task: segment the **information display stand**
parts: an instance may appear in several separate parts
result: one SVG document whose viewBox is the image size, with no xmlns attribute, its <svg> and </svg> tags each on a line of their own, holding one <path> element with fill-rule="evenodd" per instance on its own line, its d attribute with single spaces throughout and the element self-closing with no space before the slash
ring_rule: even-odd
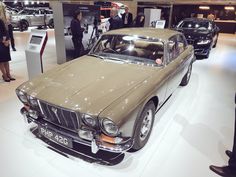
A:
<svg viewBox="0 0 236 177">
<path fill-rule="evenodd" d="M 47 31 L 43 30 L 38 30 L 34 29 L 36 30 L 32 30 L 30 36 L 27 47 L 25 51 L 26 57 L 27 67 L 29 80 L 37 76 L 41 73 L 43 73 L 43 64 L 42 57 L 47 41 L 48 38 Z"/>
</svg>

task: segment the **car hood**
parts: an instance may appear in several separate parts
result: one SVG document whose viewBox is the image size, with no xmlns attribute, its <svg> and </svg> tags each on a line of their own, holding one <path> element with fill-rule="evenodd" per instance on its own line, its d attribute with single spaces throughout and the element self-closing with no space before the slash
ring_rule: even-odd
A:
<svg viewBox="0 0 236 177">
<path fill-rule="evenodd" d="M 182 29 L 178 28 L 177 31 L 181 32 L 185 35 L 187 39 L 190 38 L 194 38 L 205 37 L 210 33 L 209 30 L 204 30 L 190 29 Z"/>
<path fill-rule="evenodd" d="M 98 58 L 88 56 L 84 56 L 76 60 L 67 63 L 44 74 L 39 77 L 27 82 L 19 88 L 22 89 L 29 94 L 41 100 L 69 109 L 93 115 L 97 115 L 113 102 L 134 87 L 140 84 L 153 73 L 155 69 L 153 67 L 134 64 L 127 64 L 110 61 L 105 61 Z"/>
</svg>

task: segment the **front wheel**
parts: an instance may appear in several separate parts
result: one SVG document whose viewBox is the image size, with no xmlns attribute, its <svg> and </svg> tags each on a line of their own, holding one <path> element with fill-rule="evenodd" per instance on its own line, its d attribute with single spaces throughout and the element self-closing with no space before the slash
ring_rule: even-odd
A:
<svg viewBox="0 0 236 177">
<path fill-rule="evenodd" d="M 213 46 L 213 48 L 215 48 L 217 44 L 218 40 L 218 36 L 217 34 L 217 38 Z"/>
<path fill-rule="evenodd" d="M 134 151 L 136 151 L 144 147 L 148 140 L 150 136 L 153 126 L 154 119 L 155 113 L 155 106 L 153 102 L 154 101 L 149 101 L 145 106 L 143 109 L 141 114 L 137 121 L 137 122 L 134 134 L 134 143 L 132 149 Z"/>
<path fill-rule="evenodd" d="M 182 80 L 180 84 L 182 86 L 186 86 L 189 82 L 191 76 L 192 70 L 192 62 L 189 66 L 187 73 L 185 75 Z"/>
<path fill-rule="evenodd" d="M 54 28 L 54 23 L 53 19 L 50 19 L 48 25 L 48 26 L 50 29 Z"/>
<path fill-rule="evenodd" d="M 204 54 L 204 58 L 207 58 L 205 59 L 209 58 L 210 53 L 210 49 L 205 56 Z"/>
<path fill-rule="evenodd" d="M 27 21 L 26 20 L 22 20 L 20 23 L 20 30 L 21 32 L 26 31 L 27 31 L 29 26 Z"/>
</svg>

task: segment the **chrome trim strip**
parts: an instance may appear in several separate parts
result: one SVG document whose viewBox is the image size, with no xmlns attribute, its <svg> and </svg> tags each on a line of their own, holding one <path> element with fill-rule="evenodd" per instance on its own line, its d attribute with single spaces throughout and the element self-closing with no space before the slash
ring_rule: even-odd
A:
<svg viewBox="0 0 236 177">
<path fill-rule="evenodd" d="M 40 102 L 38 98 L 37 100 L 40 110 L 43 116 L 44 115 L 45 117 L 45 114 L 43 110 Z"/>
<path fill-rule="evenodd" d="M 60 110 L 62 115 L 63 120 L 64 120 L 67 127 L 68 127 L 68 122 L 67 122 L 65 117 L 64 112 L 61 108 Z"/>
</svg>

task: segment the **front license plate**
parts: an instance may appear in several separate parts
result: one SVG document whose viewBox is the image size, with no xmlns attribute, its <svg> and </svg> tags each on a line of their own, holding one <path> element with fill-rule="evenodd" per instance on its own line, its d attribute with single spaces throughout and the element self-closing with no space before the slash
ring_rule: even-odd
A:
<svg viewBox="0 0 236 177">
<path fill-rule="evenodd" d="M 63 135 L 57 133 L 51 130 L 41 126 L 39 126 L 38 129 L 39 129 L 39 133 L 48 139 L 64 146 L 71 148 L 73 148 L 72 142 L 72 138 L 67 137 Z"/>
</svg>

